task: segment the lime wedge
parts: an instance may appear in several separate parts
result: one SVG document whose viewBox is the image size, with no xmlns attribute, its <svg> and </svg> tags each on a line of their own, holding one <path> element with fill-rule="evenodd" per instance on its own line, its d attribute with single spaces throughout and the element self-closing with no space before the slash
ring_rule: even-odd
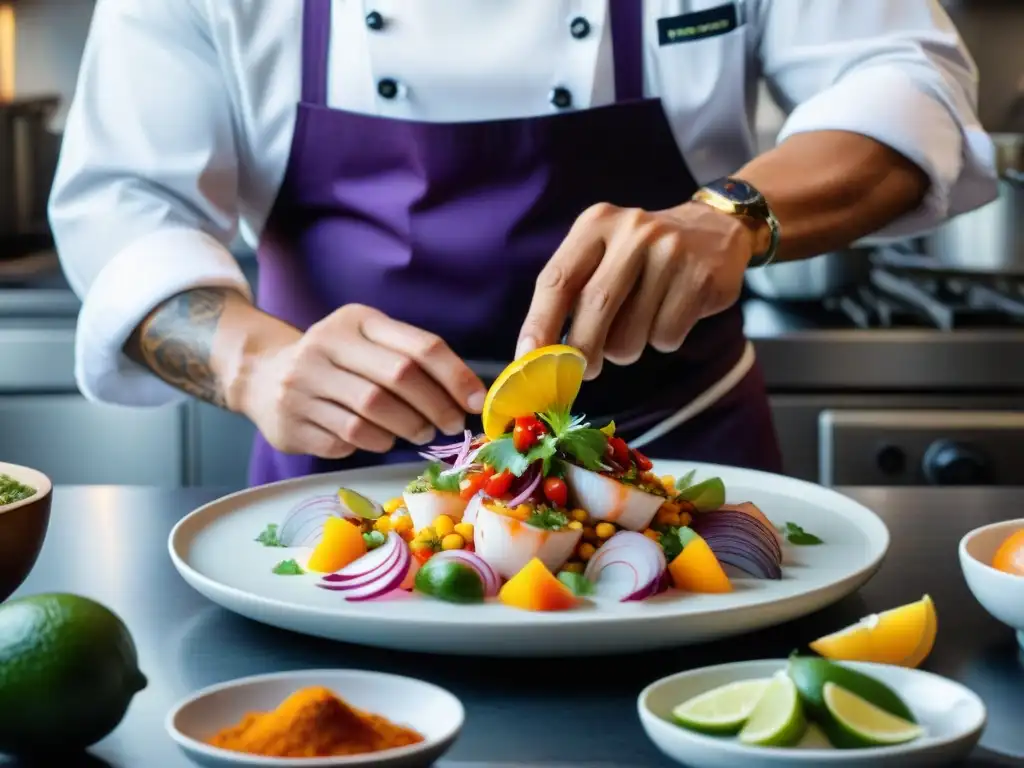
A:
<svg viewBox="0 0 1024 768">
<path fill-rule="evenodd" d="M 792 680 L 788 676 L 776 675 L 770 682 L 739 735 L 740 742 L 754 746 L 786 747 L 796 745 L 804 735 L 807 725 L 798 691 Z"/>
<path fill-rule="evenodd" d="M 737 733 L 750 716 L 756 705 L 772 681 L 768 679 L 758 679 L 734 682 L 711 690 L 690 699 L 679 705 L 673 710 L 672 715 L 679 724 L 689 729 L 703 733 L 717 735 Z"/>
<path fill-rule="evenodd" d="M 338 491 L 338 498 L 343 507 L 358 517 L 363 519 L 374 520 L 380 517 L 383 513 L 383 507 L 354 490 L 342 487 Z"/>
<path fill-rule="evenodd" d="M 918 738 L 925 732 L 921 726 L 893 715 L 839 686 L 827 681 L 823 687 L 823 698 L 826 706 L 839 728 L 861 746 L 883 746 L 901 744 Z"/>
</svg>

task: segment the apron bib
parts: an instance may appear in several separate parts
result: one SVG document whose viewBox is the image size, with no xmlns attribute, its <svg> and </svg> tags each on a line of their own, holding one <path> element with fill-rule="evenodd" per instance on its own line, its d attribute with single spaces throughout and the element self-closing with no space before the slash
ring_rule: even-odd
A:
<svg viewBox="0 0 1024 768">
<path fill-rule="evenodd" d="M 697 186 L 680 152 L 659 99 L 643 99 L 643 2 L 609 0 L 615 65 L 616 102 L 608 106 L 527 118 L 476 122 L 438 123 L 392 119 L 328 108 L 327 81 L 331 0 L 305 0 L 302 89 L 288 169 L 259 245 L 259 308 L 304 330 L 346 303 L 370 304 L 392 317 L 439 335 L 464 359 L 511 360 L 537 275 L 582 211 L 598 202 L 655 210 L 676 206 L 696 192 Z M 780 461 L 760 370 L 750 360 L 738 305 L 698 323 L 677 354 L 648 351 L 631 367 L 605 366 L 599 379 L 584 384 L 575 410 L 602 419 L 615 418 L 627 440 L 648 430 L 647 452 L 659 457 L 709 461 L 779 471 Z M 318 472 L 414 459 L 419 448 L 402 441 L 386 456 L 361 452 L 341 462 L 279 453 L 257 435 L 249 481 L 258 484 Z M 656 427 L 733 372 L 748 371 L 726 395 L 665 435 Z"/>
</svg>

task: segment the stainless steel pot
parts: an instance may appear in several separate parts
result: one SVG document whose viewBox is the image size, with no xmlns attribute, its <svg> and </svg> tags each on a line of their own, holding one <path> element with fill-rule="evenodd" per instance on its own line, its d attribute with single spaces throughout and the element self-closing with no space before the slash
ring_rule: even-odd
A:
<svg viewBox="0 0 1024 768">
<path fill-rule="evenodd" d="M 925 251 L 942 266 L 971 273 L 1024 275 L 1024 135 L 1004 135 L 992 136 L 997 148 L 997 163 L 1000 176 L 1000 195 L 998 199 L 975 211 L 960 215 L 939 227 L 925 238 Z"/>
<path fill-rule="evenodd" d="M 819 301 L 823 298 L 841 293 L 850 287 L 867 282 L 871 266 L 868 249 L 851 248 L 846 250 L 824 254 L 805 260 L 775 264 L 763 268 L 747 271 L 746 280 L 748 288 L 762 298 L 783 301 Z"/>
<path fill-rule="evenodd" d="M 0 103 L 0 237 L 15 237 L 37 235 L 47 231 L 47 202 L 55 171 L 60 137 L 48 130 L 48 124 L 59 103 L 58 97 L 21 98 Z"/>
</svg>

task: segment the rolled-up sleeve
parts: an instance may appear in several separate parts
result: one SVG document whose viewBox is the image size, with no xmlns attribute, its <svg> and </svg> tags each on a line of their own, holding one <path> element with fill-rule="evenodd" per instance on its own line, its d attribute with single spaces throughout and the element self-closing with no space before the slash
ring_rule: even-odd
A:
<svg viewBox="0 0 1024 768">
<path fill-rule="evenodd" d="M 875 234 L 874 239 L 916 236 L 953 216 L 981 206 L 997 197 L 993 145 L 977 119 L 977 69 L 951 21 L 936 0 L 761 0 L 760 56 L 764 75 L 774 97 L 788 114 L 779 137 L 780 142 L 798 133 L 826 130 L 850 131 L 868 136 L 896 150 L 927 173 L 932 183 L 923 206 Z"/>
<path fill-rule="evenodd" d="M 228 247 L 237 230 L 237 160 L 230 104 L 199 0 L 102 0 L 98 1 L 65 129 L 64 141 L 50 204 L 50 219 L 62 265 L 72 287 L 83 301 L 76 339 L 76 376 L 80 388 L 89 399 L 128 405 L 160 405 L 177 401 L 185 396 L 127 358 L 121 350 L 131 334 L 152 309 L 175 294 L 196 287 L 231 287 L 251 296 L 248 283 Z"/>
</svg>

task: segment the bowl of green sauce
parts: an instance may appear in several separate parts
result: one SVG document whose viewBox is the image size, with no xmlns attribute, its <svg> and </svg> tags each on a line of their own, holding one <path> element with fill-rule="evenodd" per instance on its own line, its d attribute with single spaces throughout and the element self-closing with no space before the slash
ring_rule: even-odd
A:
<svg viewBox="0 0 1024 768">
<path fill-rule="evenodd" d="M 0 602 L 7 599 L 22 583 L 31 571 L 39 554 L 48 527 L 52 497 L 52 483 L 46 475 L 36 470 L 18 465 L 0 462 Z"/>
</svg>

